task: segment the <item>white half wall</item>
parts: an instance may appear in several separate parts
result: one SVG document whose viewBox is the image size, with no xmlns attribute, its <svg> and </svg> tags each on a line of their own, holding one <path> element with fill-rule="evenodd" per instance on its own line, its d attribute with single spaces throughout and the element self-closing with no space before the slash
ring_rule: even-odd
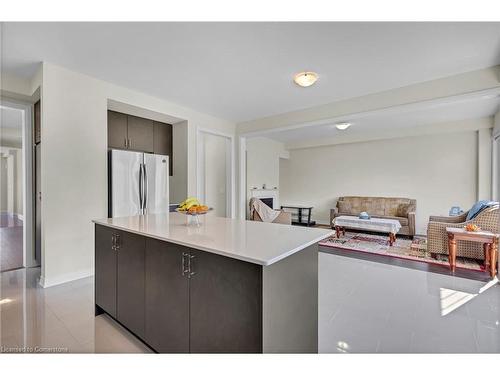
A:
<svg viewBox="0 0 500 375">
<path fill-rule="evenodd" d="M 233 123 L 138 92 L 106 82 L 51 64 L 43 63 L 42 86 L 42 138 L 43 150 L 41 159 L 42 177 L 42 257 L 43 261 L 41 282 L 43 286 L 49 286 L 93 274 L 94 258 L 94 233 L 92 219 L 107 217 L 107 114 L 108 100 L 128 104 L 148 110 L 173 116 L 187 121 L 187 194 L 196 196 L 196 128 L 201 127 L 234 134 L 235 128 Z"/>
<path fill-rule="evenodd" d="M 413 198 L 417 200 L 416 230 L 418 234 L 425 234 L 429 215 L 447 215 L 451 206 L 457 205 L 466 210 L 476 201 L 478 190 L 478 131 L 465 131 L 463 132 L 419 136 L 301 149 L 290 150 L 290 160 L 281 160 L 280 169 L 280 187 L 282 203 L 313 204 L 313 219 L 322 224 L 329 224 L 329 210 L 335 207 L 337 197 L 349 195 L 399 197 Z"/>
</svg>

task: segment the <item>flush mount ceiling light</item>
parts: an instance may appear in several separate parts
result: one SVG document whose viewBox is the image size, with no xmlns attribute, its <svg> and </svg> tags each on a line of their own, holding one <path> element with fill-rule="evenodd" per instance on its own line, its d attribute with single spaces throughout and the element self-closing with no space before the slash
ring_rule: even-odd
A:
<svg viewBox="0 0 500 375">
<path fill-rule="evenodd" d="M 297 73 L 294 77 L 294 82 L 298 85 L 302 87 L 308 87 L 312 85 L 317 81 L 318 77 L 317 73 L 313 72 L 299 72 L 301 73 Z"/>
<path fill-rule="evenodd" d="M 351 123 L 347 122 L 342 122 L 344 123 L 339 123 L 335 124 L 335 127 L 339 130 L 345 130 L 351 126 Z"/>
</svg>

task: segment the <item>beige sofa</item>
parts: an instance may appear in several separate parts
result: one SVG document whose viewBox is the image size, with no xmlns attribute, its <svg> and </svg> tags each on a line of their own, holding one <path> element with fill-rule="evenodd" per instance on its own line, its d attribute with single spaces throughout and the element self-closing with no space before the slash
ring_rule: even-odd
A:
<svg viewBox="0 0 500 375">
<path fill-rule="evenodd" d="M 367 212 L 371 217 L 380 218 L 394 219 L 399 221 L 402 227 L 398 234 L 413 236 L 415 235 L 415 223 L 416 199 L 402 198 L 372 197 L 350 196 L 344 197 L 339 197 L 336 208 L 330 210 L 330 223 L 333 229 L 333 218 L 343 215 L 357 216 L 362 212 Z"/>
</svg>

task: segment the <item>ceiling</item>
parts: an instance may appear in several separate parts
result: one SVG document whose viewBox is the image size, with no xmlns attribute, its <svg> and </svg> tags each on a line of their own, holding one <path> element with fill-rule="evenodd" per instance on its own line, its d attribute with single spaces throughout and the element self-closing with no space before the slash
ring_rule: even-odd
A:
<svg viewBox="0 0 500 375">
<path fill-rule="evenodd" d="M 429 103 L 397 108 L 393 111 L 387 110 L 339 119 L 327 123 L 302 127 L 290 130 L 278 131 L 265 134 L 266 137 L 285 143 L 290 143 L 325 139 L 352 135 L 373 134 L 373 132 L 393 131 L 397 132 L 405 129 L 422 127 L 432 125 L 438 127 L 442 124 L 451 122 L 482 118 L 494 115 L 500 108 L 500 94 L 485 96 L 480 96 L 454 101 Z M 343 131 L 336 129 L 333 124 L 344 121 L 351 122 L 351 127 Z"/>
<path fill-rule="evenodd" d="M 3 31 L 3 69 L 8 73 L 29 77 L 33 75 L 39 62 L 46 61 L 183 105 L 226 119 L 238 122 L 328 103 L 500 64 L 500 23 L 303 23 L 5 23 Z M 298 88 L 292 81 L 293 74 L 303 70 L 316 70 L 320 78 L 316 85 L 308 88 Z"/>
</svg>

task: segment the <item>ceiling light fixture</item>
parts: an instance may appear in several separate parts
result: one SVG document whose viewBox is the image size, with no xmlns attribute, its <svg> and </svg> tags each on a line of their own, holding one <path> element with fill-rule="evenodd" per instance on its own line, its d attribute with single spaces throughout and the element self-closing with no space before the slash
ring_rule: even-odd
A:
<svg viewBox="0 0 500 375">
<path fill-rule="evenodd" d="M 294 82 L 298 85 L 302 87 L 308 87 L 312 85 L 317 81 L 318 77 L 317 73 L 313 72 L 299 72 L 301 73 L 297 73 L 294 77 Z"/>
<path fill-rule="evenodd" d="M 351 123 L 345 122 L 341 123 L 339 123 L 335 124 L 335 127 L 339 130 L 345 130 L 351 126 Z"/>
</svg>

